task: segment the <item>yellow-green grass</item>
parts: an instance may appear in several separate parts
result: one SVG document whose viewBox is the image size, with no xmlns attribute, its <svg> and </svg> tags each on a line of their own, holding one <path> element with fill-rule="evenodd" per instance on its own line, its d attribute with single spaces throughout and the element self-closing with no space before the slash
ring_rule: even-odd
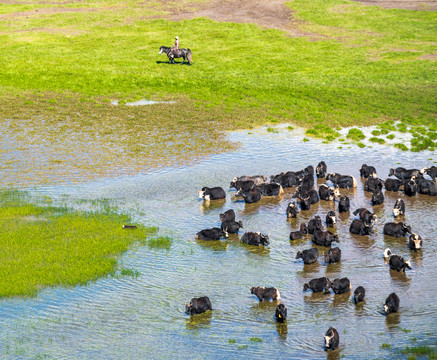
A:
<svg viewBox="0 0 437 360">
<path fill-rule="evenodd" d="M 287 122 L 313 129 L 313 135 L 333 139 L 339 126 L 374 125 L 385 121 L 400 120 L 407 124 L 431 126 L 436 120 L 437 76 L 435 64 L 437 32 L 437 13 L 424 11 L 388 10 L 344 0 L 296 0 L 288 3 L 299 27 L 310 35 L 306 37 L 292 37 L 280 30 L 260 28 L 256 25 L 218 22 L 203 18 L 175 22 L 167 20 L 170 14 L 187 7 L 193 8 L 208 1 L 160 2 L 95 0 L 82 2 L 26 5 L 2 5 L 0 20 L 0 124 L 4 137 L 18 137 L 18 151 L 34 151 L 43 143 L 50 158 L 44 167 L 35 171 L 42 174 L 47 167 L 69 182 L 73 173 L 85 177 L 114 175 L 113 164 L 123 167 L 122 172 L 138 172 L 154 167 L 190 161 L 215 153 L 232 150 L 234 146 L 224 140 L 224 131 L 280 122 Z M 193 66 L 168 65 L 166 55 L 158 56 L 159 45 L 171 45 L 175 35 L 180 35 L 182 47 L 190 47 L 193 53 Z M 123 102 L 142 99 L 173 100 L 177 104 L 159 104 L 145 107 L 113 106 L 111 100 L 117 99 Z M 65 142 L 75 158 L 90 160 L 76 166 L 61 149 Z M 0 159 L 5 170 L 15 169 L 14 159 Z M 42 175 L 33 177 L 39 182 L 54 181 Z M 424 140 L 413 147 L 420 149 L 430 145 Z"/>
<path fill-rule="evenodd" d="M 87 212 L 32 203 L 25 193 L 14 191 L 1 191 L 0 196 L 0 297 L 34 296 L 43 288 L 57 286 L 70 287 L 84 284 L 114 273 L 117 269 L 117 260 L 135 241 L 145 245 L 148 241 L 148 237 L 156 233 L 157 229 L 140 226 L 135 229 L 123 229 L 123 225 L 131 221 L 128 216 L 119 214 L 108 208 L 99 212 Z"/>
</svg>

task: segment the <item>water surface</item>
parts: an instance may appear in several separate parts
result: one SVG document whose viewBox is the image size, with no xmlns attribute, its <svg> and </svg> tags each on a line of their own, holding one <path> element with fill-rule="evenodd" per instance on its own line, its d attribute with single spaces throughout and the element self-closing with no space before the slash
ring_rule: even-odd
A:
<svg viewBox="0 0 437 360">
<path fill-rule="evenodd" d="M 379 218 L 374 236 L 352 236 L 348 231 L 354 208 L 365 207 L 371 209 L 370 196 L 363 191 L 363 181 L 359 179 L 359 169 L 363 163 L 375 166 L 379 177 L 386 179 L 390 167 L 422 168 L 433 163 L 436 153 L 405 153 L 387 146 L 360 149 L 355 147 L 339 149 L 337 144 L 322 144 L 318 141 L 303 142 L 295 133 L 272 134 L 261 131 L 230 133 L 231 140 L 242 142 L 241 150 L 232 153 L 213 156 L 192 166 L 162 169 L 151 173 L 90 182 L 72 186 L 40 186 L 30 191 L 51 196 L 57 203 L 106 198 L 122 210 L 131 213 L 136 222 L 159 227 L 162 234 L 171 235 L 175 239 L 169 251 L 135 246 L 122 257 L 123 267 L 140 271 L 139 278 L 106 278 L 85 287 L 45 290 L 35 299 L 3 300 L 0 307 L 0 355 L 7 359 L 43 357 L 61 359 L 260 358 L 348 358 L 398 358 L 397 353 L 380 348 L 386 342 L 394 349 L 425 344 L 435 344 L 437 339 L 436 241 L 437 199 L 424 196 L 409 198 L 400 193 L 386 193 L 386 204 L 373 207 Z M 324 220 L 327 211 L 337 209 L 337 204 L 322 201 L 299 215 L 297 220 L 287 220 L 284 214 L 294 189 L 288 189 L 282 198 L 267 198 L 258 203 L 249 205 L 233 199 L 234 191 L 228 191 L 226 200 L 207 204 L 197 198 L 197 191 L 204 186 L 222 186 L 227 190 L 231 179 L 236 175 L 251 174 L 271 175 L 284 171 L 301 169 L 312 163 L 314 167 L 322 159 L 328 164 L 328 171 L 354 175 L 358 180 L 358 189 L 341 191 L 351 197 L 351 212 L 339 216 L 337 229 L 343 261 L 327 266 L 321 258 L 314 265 L 305 265 L 294 257 L 297 251 L 311 247 L 310 237 L 293 243 L 288 240 L 289 232 L 318 213 Z M 245 226 L 240 235 L 247 231 L 259 231 L 270 234 L 270 247 L 260 248 L 241 245 L 237 235 L 216 243 L 195 242 L 194 236 L 198 230 L 219 225 L 219 214 L 231 207 Z M 348 276 L 354 288 L 362 284 L 366 289 L 366 302 L 359 305 L 352 304 L 351 295 L 325 295 L 302 291 L 304 282 L 326 275 L 331 279 Z M 391 209 L 398 196 L 406 202 L 405 222 L 424 238 L 424 249 L 416 254 L 407 249 L 406 238 L 390 238 L 382 235 L 383 224 L 393 220 Z M 273 317 L 276 303 L 260 303 L 248 288 L 259 285 L 278 287 L 288 311 L 287 324 L 277 325 Z M 390 271 L 382 256 L 385 247 L 390 247 L 392 252 L 411 259 L 413 269 L 405 274 Z M 190 317 L 184 314 L 184 304 L 194 297 L 208 295 L 215 310 L 202 315 Z M 340 349 L 333 352 L 323 351 L 323 334 L 333 325 L 340 333 Z M 386 316 L 382 315 L 382 304 L 391 292 L 399 294 L 401 305 L 399 313 Z M 323 254 L 328 248 L 318 248 Z"/>
</svg>

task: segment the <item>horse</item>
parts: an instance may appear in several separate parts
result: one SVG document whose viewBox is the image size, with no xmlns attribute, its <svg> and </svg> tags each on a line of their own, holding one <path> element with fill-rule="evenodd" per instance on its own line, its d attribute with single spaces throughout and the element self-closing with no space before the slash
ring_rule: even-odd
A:
<svg viewBox="0 0 437 360">
<path fill-rule="evenodd" d="M 159 51 L 159 55 L 166 53 L 169 59 L 169 63 L 175 64 L 174 58 L 178 58 L 182 57 L 183 59 L 181 65 L 183 64 L 185 60 L 187 61 L 190 66 L 192 62 L 192 57 L 191 59 L 192 54 L 190 49 L 188 49 L 182 48 L 177 50 L 176 54 L 174 54 L 173 49 L 169 47 L 163 46 L 161 46 Z"/>
</svg>

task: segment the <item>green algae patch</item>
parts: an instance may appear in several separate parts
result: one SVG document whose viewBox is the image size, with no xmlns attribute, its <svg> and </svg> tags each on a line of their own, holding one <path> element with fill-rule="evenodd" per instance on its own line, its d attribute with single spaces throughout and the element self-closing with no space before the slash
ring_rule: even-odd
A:
<svg viewBox="0 0 437 360">
<path fill-rule="evenodd" d="M 68 287 L 83 285 L 116 272 L 118 257 L 128 249 L 135 242 L 144 243 L 157 229 L 138 225 L 136 229 L 124 229 L 123 225 L 131 221 L 128 216 L 119 214 L 109 208 L 98 212 L 88 212 L 31 203 L 26 194 L 14 191 L 1 191 L 0 196 L 0 228 L 2 229 L 0 247 L 0 297 L 36 296 L 39 291 L 47 287 L 61 286 Z M 121 270 L 126 275 L 135 275 L 135 270 Z"/>
</svg>

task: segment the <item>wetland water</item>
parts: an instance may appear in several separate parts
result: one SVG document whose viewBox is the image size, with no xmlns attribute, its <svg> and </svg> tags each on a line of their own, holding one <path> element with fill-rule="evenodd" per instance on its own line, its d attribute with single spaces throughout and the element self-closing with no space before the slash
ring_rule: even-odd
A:
<svg viewBox="0 0 437 360">
<path fill-rule="evenodd" d="M 386 202 L 373 208 L 379 217 L 374 236 L 352 236 L 348 231 L 354 209 L 361 207 L 371 208 L 369 195 L 363 191 L 363 182 L 359 177 L 359 169 L 363 163 L 376 166 L 379 178 L 386 179 L 390 167 L 423 168 L 436 160 L 436 153 L 401 152 L 387 145 L 361 149 L 357 147 L 338 149 L 338 144 L 322 144 L 318 141 L 302 142 L 302 137 L 291 133 L 272 134 L 261 131 L 230 133 L 231 140 L 242 142 L 241 148 L 236 152 L 213 156 L 192 166 L 162 169 L 148 174 L 97 181 L 71 186 L 39 186 L 30 191 L 49 196 L 56 202 L 76 203 L 80 200 L 107 199 L 124 211 L 128 211 L 139 224 L 159 226 L 160 232 L 175 238 L 169 251 L 135 246 L 122 257 L 122 266 L 139 271 L 139 278 L 106 278 L 84 287 L 45 290 L 35 299 L 2 300 L 0 308 L 0 357 L 8 359 L 48 358 L 65 359 L 133 359 L 274 358 L 336 359 L 341 357 L 363 359 L 399 357 L 395 351 L 406 346 L 435 345 L 437 338 L 437 269 L 435 265 L 437 250 L 437 199 L 420 195 L 410 199 L 399 193 L 406 203 L 405 222 L 424 238 L 423 251 L 413 253 L 406 247 L 406 238 L 392 238 L 381 235 L 384 223 L 393 221 L 391 209 L 398 195 L 386 192 Z M 314 166 L 322 159 L 328 164 L 328 171 L 354 175 L 358 181 L 358 190 L 341 190 L 351 198 L 351 212 L 339 216 L 337 228 L 343 257 L 340 263 L 327 266 L 320 257 L 316 264 L 306 265 L 295 259 L 296 251 L 312 247 L 310 237 L 291 243 L 288 238 L 290 231 L 317 214 L 324 219 L 327 212 L 338 205 L 323 201 L 300 213 L 297 220 L 287 221 L 285 211 L 294 189 L 288 189 L 283 197 L 266 199 L 250 205 L 232 200 L 234 192 L 228 191 L 226 201 L 212 202 L 209 207 L 197 198 L 197 191 L 204 186 L 221 186 L 227 189 L 234 175 L 275 174 L 284 171 L 301 169 L 310 164 Z M 244 231 L 259 231 L 270 234 L 270 245 L 264 249 L 240 244 L 237 235 L 213 244 L 194 241 L 194 236 L 199 230 L 219 225 L 219 213 L 231 208 L 235 210 L 237 219 L 243 221 Z M 302 292 L 303 284 L 313 278 L 323 276 L 331 279 L 348 276 L 354 289 L 360 285 L 366 287 L 366 301 L 359 305 L 352 304 L 350 295 L 325 295 Z M 279 326 L 274 319 L 275 303 L 261 303 L 248 289 L 257 285 L 278 287 L 288 311 L 287 324 Z M 411 259 L 413 269 L 404 274 L 390 271 L 382 255 L 387 246 L 395 253 Z M 206 314 L 190 317 L 184 314 L 184 304 L 194 297 L 208 295 L 214 310 Z M 331 353 L 323 351 L 323 335 L 331 325 L 340 333 L 340 349 Z M 387 316 L 382 315 L 382 304 L 392 291 L 400 296 L 400 312 Z M 381 348 L 382 344 L 391 344 L 392 351 Z"/>
</svg>

